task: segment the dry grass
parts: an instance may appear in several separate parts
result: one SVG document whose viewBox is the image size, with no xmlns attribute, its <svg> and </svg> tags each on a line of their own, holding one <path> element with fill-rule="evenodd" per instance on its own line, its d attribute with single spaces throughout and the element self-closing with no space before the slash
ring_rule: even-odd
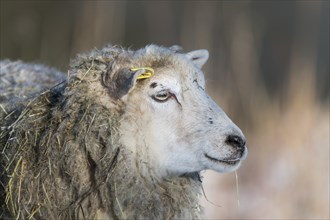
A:
<svg viewBox="0 0 330 220">
<path fill-rule="evenodd" d="M 269 96 L 264 85 L 259 79 L 260 71 L 260 56 L 258 52 L 258 36 L 251 27 L 251 21 L 244 16 L 232 27 L 230 35 L 233 39 L 231 49 L 231 75 L 227 88 L 211 91 L 225 109 L 247 136 L 249 153 L 247 159 L 238 171 L 239 177 L 239 200 L 240 204 L 238 208 L 235 184 L 235 174 L 222 175 L 211 172 L 205 173 L 204 186 L 209 200 L 223 207 L 221 208 L 215 206 L 202 199 L 202 204 L 206 206 L 205 217 L 220 219 L 329 219 L 329 100 L 323 103 L 318 98 L 316 91 L 321 82 L 317 80 L 317 61 L 318 57 L 316 50 L 318 43 L 316 22 L 313 26 L 305 26 L 306 14 L 314 14 L 313 18 L 318 18 L 320 8 L 303 7 L 301 4 L 297 11 L 297 21 L 293 38 L 293 44 L 290 52 L 287 79 L 280 89 L 279 96 Z M 239 42 L 239 46 L 234 45 Z"/>
<path fill-rule="evenodd" d="M 1 204 L 1 210 L 5 211 L 5 205 L 12 215 L 19 219 L 22 212 L 25 212 L 16 204 L 20 203 L 22 194 L 27 192 L 21 189 L 22 180 L 30 173 L 24 168 L 31 166 L 30 162 L 34 160 L 34 155 L 29 155 L 29 142 L 34 141 L 35 142 L 39 135 L 38 122 L 42 120 L 47 113 L 48 107 L 50 103 L 49 98 L 50 90 L 47 90 L 37 97 L 27 102 L 23 109 L 18 105 L 13 111 L 7 112 L 6 110 L 0 113 L 2 120 L 0 134 L 1 146 L 0 150 L 1 154 L 0 174 L 2 178 L 0 182 L 3 187 L 1 190 L 6 190 L 5 204 Z M 21 123 L 27 119 L 35 125 L 35 133 L 30 132 L 29 129 L 22 129 Z M 40 207 L 30 214 L 28 218 L 33 218 L 33 216 L 38 210 Z M 4 213 L 0 213 L 0 217 L 7 214 Z M 38 176 L 29 178 L 38 179 Z M 17 132 L 16 130 L 21 130 L 21 132 Z"/>
<path fill-rule="evenodd" d="M 240 181 L 240 207 L 236 206 L 235 179 L 233 174 L 221 175 L 207 172 L 209 182 L 205 183 L 206 193 L 211 201 L 222 206 L 222 208 L 215 207 L 205 202 L 207 218 L 233 218 L 244 219 L 248 218 L 259 219 L 271 218 L 282 219 L 296 218 L 301 219 L 329 219 L 329 112 L 319 107 L 312 107 L 312 111 L 307 115 L 300 117 L 293 109 L 282 116 L 283 118 L 276 121 L 275 116 L 272 121 L 260 126 L 257 131 L 249 132 L 248 138 L 249 142 L 249 156 L 239 171 Z"/>
<path fill-rule="evenodd" d="M 257 93 L 265 94 L 259 87 L 251 88 L 251 92 L 246 94 L 243 100 L 250 100 L 253 104 L 248 106 L 244 105 L 244 111 L 249 112 L 251 118 L 243 120 L 238 123 L 246 135 L 248 140 L 249 155 L 238 172 L 239 176 L 239 198 L 240 206 L 237 205 L 235 174 L 227 174 L 223 175 L 212 172 L 206 172 L 204 180 L 204 186 L 206 194 L 211 202 L 221 206 L 220 208 L 213 205 L 202 198 L 202 204 L 206 207 L 205 218 L 226 219 L 329 219 L 329 103 L 321 103 L 316 97 L 314 79 L 315 73 L 308 62 L 307 66 L 302 64 L 300 68 L 293 68 L 291 74 L 291 80 L 287 88 L 283 88 L 286 93 L 285 99 L 271 99 L 264 95 L 252 96 Z M 225 103 L 225 110 L 230 108 L 233 103 L 230 98 Z M 309 74 L 302 73 L 303 69 L 310 70 Z M 223 97 L 231 97 L 225 91 Z"/>
</svg>

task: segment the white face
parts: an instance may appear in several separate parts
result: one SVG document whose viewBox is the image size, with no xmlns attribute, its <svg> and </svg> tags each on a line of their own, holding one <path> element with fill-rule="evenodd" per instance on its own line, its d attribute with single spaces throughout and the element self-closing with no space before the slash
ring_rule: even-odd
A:
<svg viewBox="0 0 330 220">
<path fill-rule="evenodd" d="M 158 69 L 158 74 L 156 74 L 148 80 L 138 93 L 132 93 L 128 99 L 127 114 L 133 115 L 140 112 L 137 116 L 135 121 L 123 128 L 127 133 L 123 137 L 123 141 L 126 145 L 130 145 L 134 152 L 139 150 L 134 147 L 144 144 L 147 146 L 149 161 L 160 177 L 165 177 L 171 175 L 180 175 L 210 169 L 220 172 L 230 172 L 236 170 L 247 154 L 244 136 L 241 131 L 226 115 L 222 110 L 207 94 L 204 87 L 204 77 L 198 65 L 192 65 L 190 61 L 189 69 L 186 62 L 184 70 L 180 66 L 163 69 Z"/>
</svg>

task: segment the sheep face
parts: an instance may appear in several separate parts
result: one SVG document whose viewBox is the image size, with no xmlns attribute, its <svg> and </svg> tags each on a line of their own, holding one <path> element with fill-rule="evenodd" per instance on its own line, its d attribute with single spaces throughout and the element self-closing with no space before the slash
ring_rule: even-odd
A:
<svg viewBox="0 0 330 220">
<path fill-rule="evenodd" d="M 148 164 L 158 176 L 163 177 L 198 172 L 206 169 L 210 169 L 220 172 L 230 172 L 236 170 L 247 155 L 247 149 L 245 143 L 245 138 L 241 131 L 227 116 L 223 111 L 208 95 L 205 90 L 205 82 L 201 68 L 208 58 L 208 53 L 205 49 L 183 54 L 172 54 L 169 59 L 169 64 L 155 69 L 155 75 L 145 80 L 137 80 L 134 87 L 123 99 L 126 103 L 126 115 L 130 120 L 124 120 L 121 126 L 122 136 L 122 142 L 129 147 L 137 155 L 145 153 L 146 158 L 143 162 Z M 155 57 L 152 48 L 146 51 L 147 56 Z M 144 153 L 139 147 L 148 150 Z"/>
</svg>

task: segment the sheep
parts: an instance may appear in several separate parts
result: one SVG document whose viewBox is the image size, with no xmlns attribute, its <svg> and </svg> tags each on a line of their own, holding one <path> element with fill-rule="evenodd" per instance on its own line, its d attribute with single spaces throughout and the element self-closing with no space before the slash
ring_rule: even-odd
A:
<svg viewBox="0 0 330 220">
<path fill-rule="evenodd" d="M 208 50 L 200 50 L 184 53 L 178 45 L 169 48 L 153 45 L 134 51 L 109 45 L 100 50 L 96 49 L 72 59 L 66 78 L 60 72 L 38 65 L 7 62 L 1 63 L 1 92 L 12 89 L 13 94 L 1 97 L 0 121 L 0 157 L 1 185 L 0 190 L 1 218 L 36 219 L 200 219 L 201 208 L 198 203 L 201 187 L 200 171 L 209 169 L 221 172 L 232 172 L 238 168 L 247 155 L 246 141 L 242 132 L 226 115 L 222 110 L 206 93 L 204 76 L 201 69 L 208 59 Z M 24 82 L 17 84 L 22 78 L 18 73 L 26 69 L 30 77 L 24 77 Z M 20 86 L 25 86 L 23 96 L 15 99 Z M 17 82 L 6 80 L 10 73 L 14 75 Z M 40 81 L 39 73 L 50 74 Z M 11 82 L 12 86 L 6 86 L 4 82 Z"/>
<path fill-rule="evenodd" d="M 15 103 L 20 100 L 25 99 L 42 90 L 53 86 L 58 82 L 65 80 L 64 73 L 61 72 L 54 68 L 50 68 L 46 66 L 42 65 L 37 65 L 27 64 L 20 61 L 12 62 L 8 60 L 0 61 L 0 101 L 0 103 L 4 103 L 9 100 L 11 103 Z"/>
</svg>

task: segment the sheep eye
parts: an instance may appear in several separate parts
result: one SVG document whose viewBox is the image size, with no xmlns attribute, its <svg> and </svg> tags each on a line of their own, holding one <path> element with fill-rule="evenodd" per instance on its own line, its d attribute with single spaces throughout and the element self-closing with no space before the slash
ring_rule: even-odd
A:
<svg viewBox="0 0 330 220">
<path fill-rule="evenodd" d="M 172 97 L 172 94 L 168 91 L 160 91 L 160 92 L 154 95 L 152 95 L 152 97 L 155 101 L 160 102 L 164 102 L 168 100 L 168 99 Z"/>
</svg>

